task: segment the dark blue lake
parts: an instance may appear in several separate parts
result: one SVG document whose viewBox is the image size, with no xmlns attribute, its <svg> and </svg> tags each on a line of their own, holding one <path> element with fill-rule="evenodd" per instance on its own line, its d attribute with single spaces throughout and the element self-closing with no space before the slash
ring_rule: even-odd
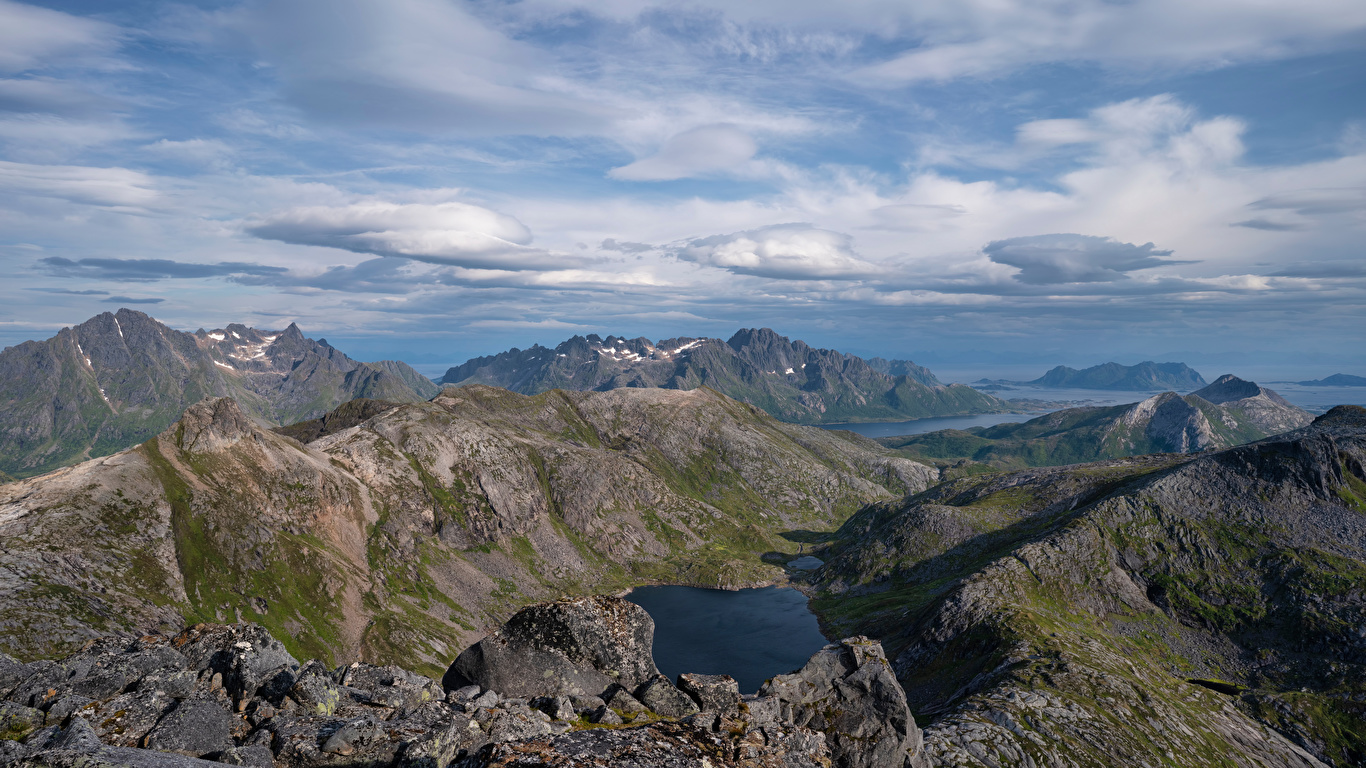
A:
<svg viewBox="0 0 1366 768">
<path fill-rule="evenodd" d="M 634 589 L 625 599 L 642 606 L 655 621 L 654 659 L 661 672 L 673 679 L 680 673 L 729 674 L 736 678 L 742 693 L 755 693 L 766 679 L 800 669 L 812 654 L 829 642 L 820 634 L 816 618 L 808 609 L 806 596 L 796 590 L 773 587 L 727 591 L 678 586 L 651 586 Z"/>
</svg>

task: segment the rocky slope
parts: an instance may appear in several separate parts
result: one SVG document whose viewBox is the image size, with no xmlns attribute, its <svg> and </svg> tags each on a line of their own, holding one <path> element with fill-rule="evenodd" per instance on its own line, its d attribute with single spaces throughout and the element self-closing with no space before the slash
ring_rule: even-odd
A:
<svg viewBox="0 0 1366 768">
<path fill-rule="evenodd" d="M 326 659 L 360 657 L 432 672 L 443 667 L 454 651 L 529 600 L 662 581 L 722 586 L 770 580 L 782 571 L 760 560 L 766 552 L 794 552 L 793 532 L 831 529 L 867 502 L 924 489 L 936 473 L 855 436 L 786 424 L 710 390 L 625 389 L 594 393 L 556 392 L 530 397 L 485 387 L 448 388 L 432 402 L 397 404 L 355 402 L 299 434 L 307 443 L 261 428 L 229 398 L 207 399 L 188 409 L 180 422 L 138 448 L 0 487 L 0 649 L 27 658 L 65 653 L 95 634 L 160 628 L 168 632 L 194 621 L 252 620 L 268 626 L 296 653 Z"/>
<path fill-rule="evenodd" d="M 97 766 L 136 768 L 208 768 L 222 764 L 259 767 L 482 768 L 489 766 L 593 766 L 762 768 L 926 768 L 920 733 L 878 643 L 856 636 L 818 652 L 801 670 L 775 678 L 757 695 L 741 696 L 731 676 L 682 674 L 675 683 L 657 672 L 651 658 L 652 619 L 641 609 L 618 598 L 597 597 L 541 604 L 524 609 L 496 634 L 507 666 L 521 675 L 523 696 L 477 684 L 446 685 L 394 666 L 379 667 L 356 661 L 332 669 L 315 659 L 301 664 L 259 624 L 198 625 L 175 636 L 102 637 L 61 661 L 24 663 L 0 654 L 0 765 L 42 768 Z M 569 671 L 592 687 L 566 694 L 556 674 Z M 639 671 L 638 679 L 622 676 L 619 667 Z M 490 641 L 461 653 L 462 659 Z"/>
<path fill-rule="evenodd" d="M 874 504 L 849 520 L 823 555 L 828 561 L 815 575 L 823 595 L 816 603 L 832 630 L 881 636 L 924 732 L 926 752 L 935 765 L 976 766 L 1072 765 L 1275 766 L 1362 765 L 1366 760 L 1366 491 L 1366 409 L 1341 405 L 1307 427 L 1266 440 L 1196 457 L 1154 456 L 955 480 L 899 502 Z"/>
<path fill-rule="evenodd" d="M 1230 447 L 1307 425 L 1314 418 L 1308 412 L 1290 404 L 1274 392 L 1230 375 L 1184 398 L 1170 391 L 1129 405 L 1064 409 L 1024 422 L 879 439 L 880 443 L 911 458 L 943 464 L 966 460 L 995 468 L 1017 468 L 1029 466 L 1055 466 L 1151 453 L 1193 453 Z"/>
<path fill-rule="evenodd" d="M 705 386 L 762 409 L 781 420 L 796 423 L 835 423 L 896 420 L 936 416 L 1009 411 L 1012 405 L 962 385 L 943 386 L 929 371 L 908 361 L 866 360 L 832 350 L 811 348 L 801 341 L 793 342 L 768 329 L 742 329 L 729 340 L 680 338 L 651 343 L 648 339 L 574 337 L 552 349 L 539 346 L 474 359 L 449 370 L 441 381 L 448 384 L 482 383 L 533 395 L 550 389 L 603 390 L 626 387 L 688 390 Z"/>
<path fill-rule="evenodd" d="M 294 324 L 283 331 L 262 331 L 235 324 L 228 328 L 192 334 L 176 331 L 139 312 L 122 308 L 115 313 L 104 313 L 47 340 L 26 342 L 0 352 L 0 472 L 15 477 L 30 476 L 85 459 L 106 455 L 142 442 L 169 427 L 187 407 L 207 396 L 235 396 L 246 412 L 279 424 L 315 417 L 357 396 L 409 401 L 427 400 L 407 383 L 402 364 L 384 363 L 375 368 L 352 360 L 325 343 L 306 339 Z"/>
</svg>

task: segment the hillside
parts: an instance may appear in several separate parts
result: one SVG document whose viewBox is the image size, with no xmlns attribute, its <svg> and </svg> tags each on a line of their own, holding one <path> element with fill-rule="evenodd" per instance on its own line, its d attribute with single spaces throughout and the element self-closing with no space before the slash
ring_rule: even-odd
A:
<svg viewBox="0 0 1366 768">
<path fill-rule="evenodd" d="M 870 360 L 794 342 L 768 329 L 743 329 L 727 341 L 704 338 L 676 338 L 653 343 L 643 338 L 576 336 L 551 349 L 539 345 L 474 359 L 447 371 L 443 384 L 488 384 L 531 395 L 554 389 L 596 391 L 627 387 L 689 390 L 704 386 L 760 408 L 782 421 L 807 424 L 905 420 L 925 417 L 1011 411 L 1011 404 L 963 385 L 942 385 L 928 370 L 908 361 Z"/>
<path fill-rule="evenodd" d="M 93 457 L 107 455 L 147 440 L 175 422 L 186 408 L 205 397 L 234 396 L 247 413 L 276 424 L 317 417 L 356 396 L 405 401 L 426 400 L 407 383 L 401 369 L 368 366 L 353 360 L 324 342 L 309 340 L 293 323 L 283 331 L 261 331 L 238 324 L 192 334 L 174 330 L 143 313 L 121 308 L 117 313 L 104 313 L 44 341 L 31 341 L 0 351 L 0 472 L 17 477 L 30 476 Z"/>
<path fill-rule="evenodd" d="M 481 386 L 447 389 L 432 402 L 392 404 L 356 401 L 299 434 L 311 443 L 262 429 L 229 398 L 206 399 L 188 409 L 180 422 L 137 448 L 0 487 L 0 569 L 0 650 L 27 658 L 67 653 L 95 635 L 158 628 L 168 631 L 199 621 L 255 621 L 269 627 L 298 655 L 359 658 L 438 673 L 457 651 L 530 600 L 658 581 L 718 586 L 765 582 L 782 573 L 761 559 L 765 553 L 794 552 L 808 530 L 831 530 L 864 504 L 924 489 L 937 473 L 854 436 L 786 424 L 710 390 L 625 389 L 591 393 L 555 391 L 532 397 Z"/>
<path fill-rule="evenodd" d="M 1183 363 L 1159 363 L 1145 361 L 1136 365 L 1126 366 L 1111 362 L 1081 370 L 1059 365 L 1037 379 L 1025 382 L 982 379 L 979 384 L 1012 386 L 1019 385 L 1052 388 L 1068 388 L 1137 391 L 1171 390 L 1184 391 L 1206 386 L 1206 382 L 1200 374 Z"/>
<path fill-rule="evenodd" d="M 1230 447 L 1307 425 L 1314 418 L 1307 412 L 1292 405 L 1272 391 L 1229 375 L 1184 398 L 1169 391 L 1138 403 L 1116 406 L 1063 409 L 1025 422 L 879 439 L 880 443 L 908 457 L 942 462 L 965 459 L 997 468 L 1053 466 L 1152 453 L 1193 453 Z"/>
<path fill-rule="evenodd" d="M 936 765 L 996 765 L 1353 766 L 1366 757 L 1366 537 L 1366 409 L 1341 405 L 1302 430 L 1199 457 L 1155 456 L 956 480 L 898 502 L 874 504 L 847 522 L 822 554 L 827 563 L 814 576 L 823 594 L 816 603 L 829 632 L 859 631 L 882 639 L 925 735 L 925 749 Z"/>
</svg>

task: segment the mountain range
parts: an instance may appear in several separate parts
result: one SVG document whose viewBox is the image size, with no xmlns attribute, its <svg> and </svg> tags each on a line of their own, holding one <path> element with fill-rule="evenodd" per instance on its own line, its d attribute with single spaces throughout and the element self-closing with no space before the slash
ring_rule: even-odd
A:
<svg viewBox="0 0 1366 768">
<path fill-rule="evenodd" d="M 896 502 L 870 505 L 849 520 L 817 555 L 826 561 L 813 577 L 820 592 L 814 603 L 832 637 L 856 632 L 881 639 L 923 732 L 931 765 L 1358 766 L 1366 763 L 1366 508 L 1366 408 L 1339 405 L 1307 427 L 1258 442 L 1198 456 L 1164 455 L 957 479 Z"/>
<path fill-rule="evenodd" d="M 1126 366 L 1111 362 L 1079 370 L 1060 365 L 1052 369 L 1039 378 L 1031 381 L 1017 381 L 982 379 L 974 384 L 990 386 L 1027 386 L 1051 388 L 1068 388 L 1137 391 L 1150 391 L 1166 389 L 1185 391 L 1205 386 L 1207 383 L 1200 374 L 1183 363 L 1159 363 L 1145 361 L 1136 365 Z"/>
<path fill-rule="evenodd" d="M 275 432 L 263 429 L 231 397 L 207 398 L 191 406 L 177 423 L 135 448 L 0 487 L 0 649 L 25 659 L 62 655 L 103 633 L 181 628 L 186 622 L 250 620 L 268 627 L 295 652 L 334 662 L 361 658 L 439 674 L 457 652 L 528 601 L 658 581 L 724 587 L 771 582 L 796 550 L 803 530 L 831 530 L 866 503 L 925 489 L 939 474 L 855 435 L 784 423 L 711 390 L 619 389 L 603 392 L 553 391 L 532 397 L 473 384 L 445 390 L 430 402 L 400 403 L 354 400 L 310 425 Z"/>
<path fill-rule="evenodd" d="M 1312 421 L 1313 415 L 1285 401 L 1276 392 L 1227 374 L 1215 382 L 1184 397 L 1168 391 L 1134 404 L 1064 409 L 1024 422 L 957 430 L 944 430 L 911 436 L 883 438 L 878 442 L 911 458 L 938 463 L 955 460 L 968 460 L 995 468 L 1061 465 L 1152 453 L 1193 453 L 1230 447 L 1305 426 Z"/>
<path fill-rule="evenodd" d="M 960 384 L 944 385 L 927 369 L 905 360 L 865 359 L 827 349 L 816 349 L 766 329 L 741 329 L 728 340 L 684 337 L 655 342 L 642 338 L 575 336 L 552 349 L 538 345 L 473 359 L 448 370 L 439 383 L 455 385 L 484 384 L 533 395 L 553 389 L 595 391 L 626 387 L 686 390 L 707 387 L 760 408 L 783 421 L 808 424 L 906 420 L 926 417 L 1012 411 L 1012 404 Z"/>
<path fill-rule="evenodd" d="M 0 473 L 23 478 L 79 461 L 112 453 L 152 438 L 178 419 L 186 408 L 207 396 L 234 396 L 246 413 L 276 424 L 316 417 L 357 396 L 401 401 L 422 401 L 434 395 L 437 387 L 401 361 L 370 364 L 355 361 L 326 343 L 306 338 L 294 323 L 282 331 L 262 331 L 234 323 L 222 329 L 189 333 L 173 330 L 144 313 L 122 308 L 115 313 L 103 313 L 43 341 L 28 341 L 0 352 Z"/>
</svg>

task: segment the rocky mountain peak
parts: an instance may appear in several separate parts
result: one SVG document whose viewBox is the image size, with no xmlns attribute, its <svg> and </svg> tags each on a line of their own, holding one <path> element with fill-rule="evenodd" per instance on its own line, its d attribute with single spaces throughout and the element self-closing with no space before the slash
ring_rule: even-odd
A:
<svg viewBox="0 0 1366 768">
<path fill-rule="evenodd" d="M 173 430 L 178 429 L 178 446 L 188 453 L 203 453 L 218 452 L 235 444 L 255 431 L 253 423 L 241 410 L 236 400 L 230 397 L 207 397 L 187 409 Z"/>
<path fill-rule="evenodd" d="M 1192 393 L 1214 404 L 1222 404 L 1235 400 L 1239 400 L 1264 394 L 1265 390 L 1254 382 L 1247 381 L 1230 374 L 1225 374 L 1209 385 Z"/>
</svg>

